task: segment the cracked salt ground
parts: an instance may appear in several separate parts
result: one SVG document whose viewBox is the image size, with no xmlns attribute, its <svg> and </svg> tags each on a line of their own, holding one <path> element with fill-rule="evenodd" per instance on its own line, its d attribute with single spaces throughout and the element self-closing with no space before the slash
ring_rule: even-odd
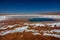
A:
<svg viewBox="0 0 60 40">
<path fill-rule="evenodd" d="M 57 23 L 49 23 L 45 24 L 39 23 L 27 24 L 29 23 L 24 23 L 24 25 L 26 25 L 30 26 L 28 25 L 37 27 L 39 26 L 42 27 L 43 26 L 44 28 L 47 24 L 49 27 L 55 27 L 55 25 L 58 27 L 60 27 L 60 22 L 55 22 Z"/>
<path fill-rule="evenodd" d="M 50 27 L 55 27 L 55 25 L 58 27 L 60 27 L 60 22 L 56 22 L 58 23 L 53 23 L 49 24 L 51 23 L 47 24 L 45 25 L 48 25 Z"/>
<path fill-rule="evenodd" d="M 18 26 L 22 26 L 19 24 L 16 24 L 12 25 L 3 25 L 1 28 L 0 26 L 0 30 L 3 30 L 8 28 L 12 28 L 18 25 Z"/>
<path fill-rule="evenodd" d="M 0 26 L 0 30 L 7 29 L 7 28 L 11 28 L 15 26 L 17 26 L 17 24 L 13 25 L 5 25 L 1 27 Z"/>
<path fill-rule="evenodd" d="M 24 26 L 22 27 L 16 28 L 13 30 L 5 31 L 7 32 L 2 31 L 0 34 L 2 36 L 6 35 L 7 34 L 17 32 L 21 32 L 26 31 L 27 32 L 32 31 L 33 33 L 33 35 L 41 35 L 40 32 L 39 34 L 37 30 L 30 30 L 26 29 L 28 28 L 28 26 Z M 44 36 L 48 35 L 46 36 L 52 36 L 60 38 L 60 35 L 54 34 L 49 34 L 45 33 L 45 31 L 42 32 L 44 32 L 43 37 Z M 57 31 L 60 32 L 60 30 L 51 30 L 53 33 L 53 31 Z M 46 31 L 46 32 L 47 32 L 48 31 Z"/>
<path fill-rule="evenodd" d="M 60 30 L 56 29 L 50 31 L 54 32 L 59 33 L 60 33 Z"/>
<path fill-rule="evenodd" d="M 30 26 L 29 25 L 31 26 L 36 26 L 34 27 L 41 26 L 45 26 L 45 24 L 37 23 L 30 24 L 26 23 L 23 24 L 26 25 Z"/>
<path fill-rule="evenodd" d="M 41 28 L 41 26 L 45 27 L 45 25 L 45 24 L 38 23 L 34 24 L 31 24 L 25 23 L 23 24 L 29 26 L 30 25 L 35 27 L 33 28 L 40 26 Z M 0 28 L 0 30 L 3 29 L 11 28 L 17 25 L 17 24 L 13 25 L 8 25 L 6 28 L 6 25 L 5 25 L 1 27 Z M 58 28 L 60 26 L 60 22 L 57 23 L 47 24 L 46 25 L 48 25 L 50 27 L 54 27 L 56 25 Z M 0 26 L 3 25 L 4 24 L 3 22 Z"/>
<path fill-rule="evenodd" d="M 44 32 L 43 35 L 44 36 L 53 36 L 57 38 L 60 38 L 60 34 L 55 34 L 52 32 L 60 33 L 60 30 L 56 29 L 52 30 L 51 29 L 50 33 L 48 33 Z M 51 34 L 52 33 L 54 34 Z"/>
<path fill-rule="evenodd" d="M 38 30 L 33 30 L 33 29 L 27 29 L 30 28 L 29 25 L 31 25 L 31 24 L 28 24 L 28 25 L 26 23 L 25 26 L 19 27 L 12 30 L 6 30 L 6 31 L 2 31 L 2 32 L 0 32 L 0 36 L 4 36 L 4 35 L 10 34 L 10 33 L 15 33 L 15 32 L 24 32 L 25 31 L 25 32 L 32 32 L 33 33 L 33 35 L 41 35 Z M 54 29 L 54 30 L 51 30 L 49 31 L 49 30 L 48 31 L 46 30 L 45 32 L 44 30 L 40 30 L 41 32 L 43 32 L 43 36 L 53 36 L 58 38 L 60 38 L 60 35 L 57 35 L 57 34 L 50 34 L 53 33 L 53 32 L 60 33 L 60 30 Z M 41 24 L 38 23 L 38 24 L 37 23 L 33 25 L 33 28 L 35 25 L 36 27 L 40 26 Z M 17 25 L 11 25 L 11 26 L 9 26 L 9 28 L 11 28 Z M 6 29 L 8 28 L 8 26 L 6 27 Z M 43 24 L 43 25 L 45 25 Z M 4 28 L 2 27 L 2 28 Z M 47 32 L 49 32 L 47 33 Z M 56 25 L 56 24 L 55 25 Z M 37 26 L 36 25 L 37 25 Z M 49 33 L 49 34 L 48 34 Z"/>
<path fill-rule="evenodd" d="M 54 34 L 52 34 L 44 33 L 43 36 L 53 36 L 57 38 L 60 38 L 60 35 Z"/>
<path fill-rule="evenodd" d="M 22 26 L 24 27 L 20 27 L 13 29 L 15 30 L 9 30 L 4 32 L 4 31 L 0 33 L 1 36 L 3 36 L 10 33 L 19 32 L 25 32 L 23 31 L 28 32 L 33 32 L 33 34 L 39 34 L 37 30 L 30 30 L 26 29 L 29 27 L 27 26 Z"/>
<path fill-rule="evenodd" d="M 13 29 L 15 30 L 9 30 L 5 32 L 0 33 L 1 36 L 3 36 L 10 33 L 18 32 L 22 32 L 26 30 L 27 30 L 28 26 L 22 26 L 24 27 L 20 27 Z"/>
</svg>

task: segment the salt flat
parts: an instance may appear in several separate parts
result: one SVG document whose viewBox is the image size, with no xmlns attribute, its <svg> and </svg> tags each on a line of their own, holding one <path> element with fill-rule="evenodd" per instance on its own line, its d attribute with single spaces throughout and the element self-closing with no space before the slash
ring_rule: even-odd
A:
<svg viewBox="0 0 60 40">
<path fill-rule="evenodd" d="M 37 36 L 37 39 L 45 38 L 42 40 L 46 40 L 44 39 L 48 40 L 50 37 L 50 40 L 52 39 L 53 40 L 59 39 L 60 40 L 60 20 L 59 22 L 60 19 L 60 15 L 2 15 L 4 16 L 0 16 L 0 22 L 1 20 L 0 25 L 0 38 L 3 40 L 3 38 L 7 38 L 7 39 L 11 37 L 12 38 L 17 38 L 17 39 L 21 38 L 21 40 L 26 38 L 30 38 L 30 39 L 35 37 L 36 38 Z M 31 19 L 32 18 L 50 18 L 57 19 L 56 23 L 55 21 L 53 22 L 54 21 L 50 21 L 51 23 L 44 21 L 46 22 L 30 22 L 26 20 Z"/>
</svg>

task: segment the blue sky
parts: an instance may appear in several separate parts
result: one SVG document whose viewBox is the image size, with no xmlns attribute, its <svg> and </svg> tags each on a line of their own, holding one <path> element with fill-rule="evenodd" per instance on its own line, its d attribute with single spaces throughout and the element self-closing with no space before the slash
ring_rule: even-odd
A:
<svg viewBox="0 0 60 40">
<path fill-rule="evenodd" d="M 0 0 L 0 13 L 13 14 L 11 13 L 15 14 L 18 13 L 19 14 L 26 13 L 30 14 L 31 13 L 37 13 L 41 12 L 39 13 L 48 12 L 60 12 L 60 1 L 58 0 Z"/>
</svg>

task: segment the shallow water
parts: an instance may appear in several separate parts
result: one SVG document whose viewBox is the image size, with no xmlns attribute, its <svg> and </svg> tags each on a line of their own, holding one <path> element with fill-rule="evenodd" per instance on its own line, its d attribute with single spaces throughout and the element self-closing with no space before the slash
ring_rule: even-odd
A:
<svg viewBox="0 0 60 40">
<path fill-rule="evenodd" d="M 28 20 L 31 22 L 38 22 L 49 21 L 55 21 L 55 19 L 51 18 L 33 18 Z"/>
</svg>

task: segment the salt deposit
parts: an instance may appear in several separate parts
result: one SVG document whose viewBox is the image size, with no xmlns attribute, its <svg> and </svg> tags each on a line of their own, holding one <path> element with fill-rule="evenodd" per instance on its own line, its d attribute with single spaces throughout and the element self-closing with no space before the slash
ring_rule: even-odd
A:
<svg viewBox="0 0 60 40">
<path fill-rule="evenodd" d="M 38 31 L 39 30 L 35 30 L 31 29 L 31 30 L 28 29 L 24 32 L 30 32 L 37 33 Z"/>
<path fill-rule="evenodd" d="M 52 34 L 44 33 L 43 36 L 53 36 L 57 38 L 60 38 L 60 35 L 54 34 Z"/>
<path fill-rule="evenodd" d="M 17 24 L 13 24 L 15 25 L 5 25 L 1 27 L 0 26 L 0 30 L 7 29 L 7 28 L 11 28 L 15 26 L 17 26 Z"/>
<path fill-rule="evenodd" d="M 0 35 L 3 36 L 10 33 L 18 32 L 22 32 L 26 30 L 27 30 L 28 26 L 22 26 L 24 27 L 19 27 L 12 30 L 4 31 L 6 32 L 1 32 Z"/>
<path fill-rule="evenodd" d="M 57 33 L 60 33 L 60 30 L 58 29 L 53 29 L 55 30 L 50 30 Z"/>
<path fill-rule="evenodd" d="M 0 16 L 0 20 L 6 20 L 6 16 Z"/>
<path fill-rule="evenodd" d="M 34 25 L 36 26 L 44 26 L 46 25 L 42 24 L 37 23 L 37 24 Z"/>
<path fill-rule="evenodd" d="M 42 35 L 39 33 L 33 33 L 33 35 Z"/>
<path fill-rule="evenodd" d="M 58 27 L 60 26 L 60 22 L 55 22 L 57 23 L 49 23 L 45 24 L 41 23 L 36 23 L 30 24 L 28 23 L 24 23 L 24 25 L 28 25 L 38 27 L 38 26 L 43 27 L 41 26 L 45 27 L 47 25 L 50 27 L 55 27 L 55 24 L 57 28 Z"/>
<path fill-rule="evenodd" d="M 45 25 L 48 25 L 50 27 L 56 27 L 54 26 L 59 27 L 60 26 L 60 22 L 55 22 L 57 23 L 49 23 Z"/>
</svg>

